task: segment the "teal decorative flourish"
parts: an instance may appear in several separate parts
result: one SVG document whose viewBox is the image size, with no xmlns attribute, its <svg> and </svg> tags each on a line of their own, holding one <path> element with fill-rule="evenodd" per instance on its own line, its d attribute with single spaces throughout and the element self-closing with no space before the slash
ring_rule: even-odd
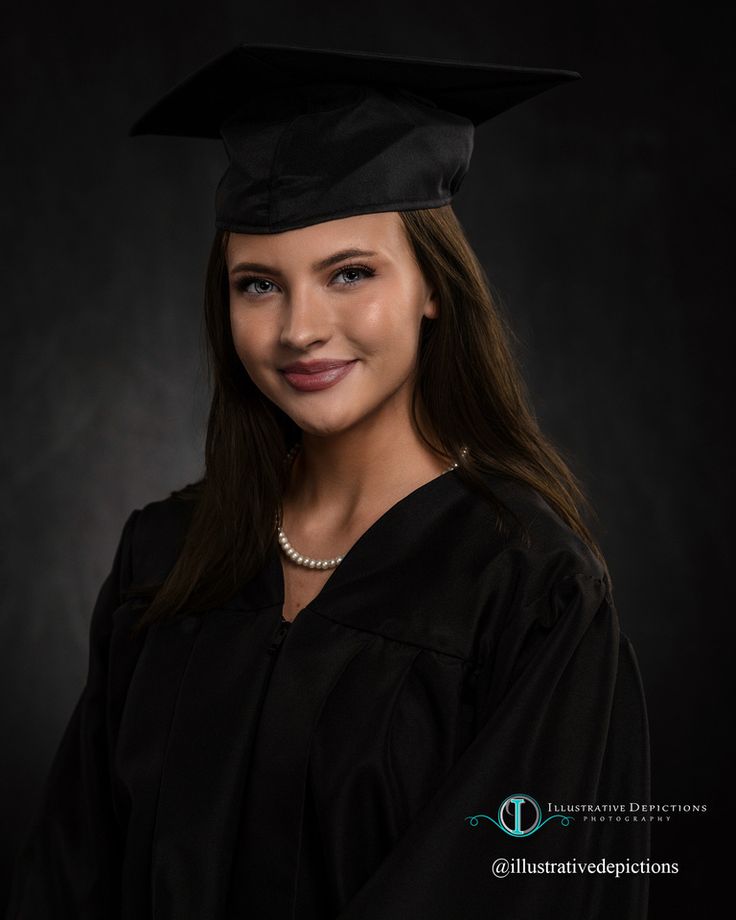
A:
<svg viewBox="0 0 736 920">
<path fill-rule="evenodd" d="M 575 819 L 570 816 L 563 814 L 558 814 L 552 815 L 539 823 L 531 830 L 527 832 L 518 834 L 508 830 L 498 821 L 488 815 L 482 814 L 466 817 L 465 820 L 469 821 L 471 826 L 476 827 L 479 823 L 479 819 L 483 818 L 491 822 L 504 832 L 511 836 L 518 837 L 530 836 L 545 824 L 554 819 L 560 819 L 562 826 L 567 826 Z"/>
</svg>

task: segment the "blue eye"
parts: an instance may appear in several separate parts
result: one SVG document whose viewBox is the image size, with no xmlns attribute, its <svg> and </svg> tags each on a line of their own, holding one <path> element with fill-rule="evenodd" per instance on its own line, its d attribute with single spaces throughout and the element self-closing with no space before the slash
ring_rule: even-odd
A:
<svg viewBox="0 0 736 920">
<path fill-rule="evenodd" d="M 273 282 L 266 279 L 252 276 L 245 276 L 237 280 L 235 284 L 236 289 L 243 293 L 266 294 L 272 292 L 269 290 L 257 290 L 253 291 L 248 289 L 251 284 L 264 285 L 273 285 Z"/>
<path fill-rule="evenodd" d="M 335 278 L 341 275 L 345 276 L 351 274 L 357 273 L 363 277 L 370 277 L 375 274 L 376 271 L 366 266 L 352 265 L 341 269 L 336 273 Z M 343 284 L 347 286 L 354 284 L 362 279 L 359 277 L 352 280 L 346 280 Z"/>
</svg>

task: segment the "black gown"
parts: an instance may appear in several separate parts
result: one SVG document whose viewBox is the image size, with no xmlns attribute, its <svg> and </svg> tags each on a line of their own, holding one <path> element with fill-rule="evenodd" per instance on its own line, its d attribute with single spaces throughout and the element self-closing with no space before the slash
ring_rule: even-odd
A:
<svg viewBox="0 0 736 920">
<path fill-rule="evenodd" d="M 649 857 L 649 825 L 642 821 L 593 821 L 570 805 L 649 803 L 649 740 L 644 696 L 635 654 L 620 625 L 604 571 L 590 551 L 531 489 L 496 476 L 486 477 L 501 499 L 529 524 L 532 546 L 497 535 L 493 509 L 453 471 L 438 476 L 396 503 L 357 540 L 316 597 L 290 624 L 282 618 L 283 574 L 276 544 L 260 573 L 219 609 L 157 625 L 133 640 L 128 632 L 142 602 L 121 597 L 129 583 L 165 575 L 176 558 L 192 505 L 173 496 L 132 511 L 92 614 L 88 678 L 53 761 L 37 812 L 16 863 L 7 920 L 408 920 L 525 920 L 647 917 L 647 872 L 605 874 L 582 863 L 640 863 Z M 511 796 L 519 800 L 499 814 L 499 806 Z M 533 798 L 541 811 L 535 830 Z M 558 867 L 531 872 L 541 862 Z"/>
</svg>

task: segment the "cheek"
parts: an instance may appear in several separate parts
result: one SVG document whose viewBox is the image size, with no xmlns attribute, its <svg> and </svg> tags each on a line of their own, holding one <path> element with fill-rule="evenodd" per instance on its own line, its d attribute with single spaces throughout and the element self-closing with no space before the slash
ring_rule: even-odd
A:
<svg viewBox="0 0 736 920">
<path fill-rule="evenodd" d="M 254 313 L 246 315 L 244 311 L 232 311 L 230 315 L 230 324 L 233 341 L 236 352 L 244 364 L 254 364 L 264 357 L 271 341 L 271 334 L 270 325 L 264 321 L 263 313 L 259 316 Z"/>
<path fill-rule="evenodd" d="M 360 337 L 361 344 L 367 354 L 372 354 L 388 363 L 404 363 L 410 362 L 416 351 L 418 340 L 420 319 L 410 303 L 397 294 L 394 296 L 384 297 L 363 305 L 362 309 L 356 313 L 352 328 L 356 335 Z"/>
</svg>

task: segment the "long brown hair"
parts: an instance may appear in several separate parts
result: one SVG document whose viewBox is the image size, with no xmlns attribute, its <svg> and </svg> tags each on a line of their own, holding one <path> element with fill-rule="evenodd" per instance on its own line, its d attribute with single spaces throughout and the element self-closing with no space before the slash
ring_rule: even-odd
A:
<svg viewBox="0 0 736 920">
<path fill-rule="evenodd" d="M 422 320 L 412 404 L 413 422 L 427 446 L 459 461 L 457 473 L 496 509 L 497 530 L 506 535 L 517 525 L 526 540 L 523 525 L 489 488 L 482 475 L 487 470 L 521 482 L 535 489 L 606 567 L 604 557 L 580 512 L 596 515 L 581 486 L 560 453 L 539 428 L 513 348 L 517 342 L 509 322 L 494 301 L 485 272 L 476 257 L 450 204 L 438 208 L 399 212 L 416 259 L 428 283 L 438 294 L 438 317 Z M 275 538 L 275 519 L 286 484 L 285 454 L 302 434 L 293 421 L 252 383 L 235 350 L 231 334 L 226 254 L 229 232 L 217 231 L 211 248 L 205 286 L 205 315 L 210 383 L 213 392 L 205 446 L 205 474 L 199 481 L 171 494 L 174 499 L 193 502 L 191 522 L 174 566 L 162 584 L 134 585 L 129 591 L 152 599 L 138 622 L 138 628 L 179 613 L 206 611 L 225 601 L 259 571 Z"/>
</svg>

